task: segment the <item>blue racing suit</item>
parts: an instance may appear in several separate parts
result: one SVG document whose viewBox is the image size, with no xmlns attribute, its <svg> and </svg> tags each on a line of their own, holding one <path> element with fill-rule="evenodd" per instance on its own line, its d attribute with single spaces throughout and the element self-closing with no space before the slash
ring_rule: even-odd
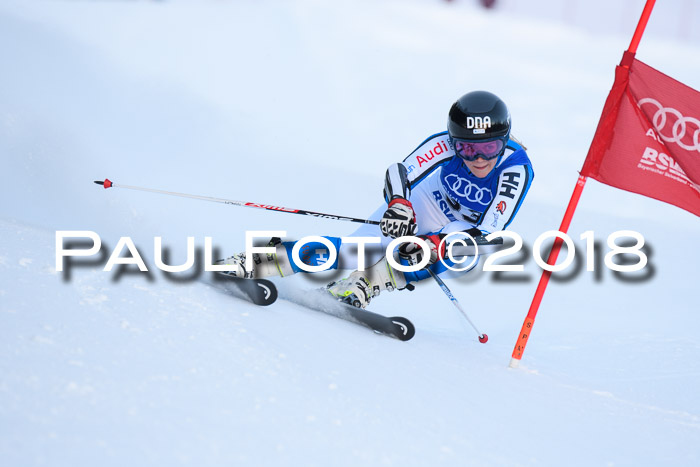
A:
<svg viewBox="0 0 700 467">
<path fill-rule="evenodd" d="M 416 216 L 417 235 L 422 235 L 463 231 L 476 227 L 486 234 L 506 229 L 519 210 L 533 180 L 534 173 L 525 149 L 517 140 L 511 137 L 504 153 L 498 160 L 493 170 L 484 179 L 473 175 L 461 158 L 456 155 L 449 135 L 444 132 L 429 137 L 401 162 L 388 167 L 385 191 L 385 201 L 368 219 L 379 221 L 386 210 L 391 194 L 397 191 L 411 202 Z M 328 248 L 321 243 L 310 242 L 301 249 L 300 259 L 306 264 L 313 266 L 323 264 L 329 256 Z M 356 244 L 344 244 L 340 237 L 326 237 L 336 248 L 339 256 L 329 269 L 338 268 L 340 258 L 344 268 L 351 268 Z M 365 224 L 353 233 L 350 237 L 381 237 L 382 255 L 392 239 L 382 235 L 378 225 Z M 414 282 L 430 276 L 426 270 L 404 273 L 407 282 Z M 301 272 L 291 259 L 291 253 L 294 242 L 284 242 L 294 271 Z M 446 270 L 446 266 L 439 261 L 430 266 L 438 275 Z M 401 183 L 397 182 L 397 174 L 401 174 Z M 370 259 L 366 264 L 373 264 Z"/>
</svg>

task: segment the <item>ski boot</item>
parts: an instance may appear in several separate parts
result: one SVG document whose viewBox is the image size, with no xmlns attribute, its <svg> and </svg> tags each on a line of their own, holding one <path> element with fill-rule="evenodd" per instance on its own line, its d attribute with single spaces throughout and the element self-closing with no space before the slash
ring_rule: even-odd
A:
<svg viewBox="0 0 700 467">
<path fill-rule="evenodd" d="M 325 288 L 328 292 L 340 301 L 359 308 L 366 308 L 372 299 L 380 294 L 381 291 L 392 291 L 396 289 L 402 290 L 408 286 L 403 273 L 397 270 L 392 269 L 387 262 L 386 258 L 384 258 L 364 271 L 356 271 L 351 273 L 349 277 L 328 284 Z"/>
<path fill-rule="evenodd" d="M 271 239 L 267 246 L 270 247 L 275 247 L 275 253 L 259 254 L 261 253 L 253 253 L 250 271 L 246 269 L 246 254 L 243 252 L 225 259 L 216 261 L 214 265 L 224 265 L 231 266 L 231 270 L 220 272 L 223 274 L 246 279 L 257 279 L 274 276 L 280 276 L 282 277 L 294 274 L 293 270 L 290 263 L 285 246 L 281 243 L 280 239 L 275 237 Z"/>
</svg>

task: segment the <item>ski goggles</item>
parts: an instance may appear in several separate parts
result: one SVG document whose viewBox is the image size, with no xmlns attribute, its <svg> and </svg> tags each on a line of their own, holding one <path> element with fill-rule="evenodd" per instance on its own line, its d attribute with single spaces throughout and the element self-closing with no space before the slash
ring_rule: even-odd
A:
<svg viewBox="0 0 700 467">
<path fill-rule="evenodd" d="M 500 155 L 504 146 L 504 141 L 501 139 L 477 142 L 454 139 L 454 146 L 457 155 L 463 159 L 471 162 L 480 157 L 486 160 L 494 159 Z"/>
</svg>

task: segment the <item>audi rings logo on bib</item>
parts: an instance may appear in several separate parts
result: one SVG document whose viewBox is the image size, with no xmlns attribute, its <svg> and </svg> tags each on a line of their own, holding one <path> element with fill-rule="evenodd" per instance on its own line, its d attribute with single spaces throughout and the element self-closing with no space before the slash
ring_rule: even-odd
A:
<svg viewBox="0 0 700 467">
<path fill-rule="evenodd" d="M 660 102 L 655 99 L 647 97 L 638 101 L 638 105 L 641 109 L 644 104 L 651 104 L 657 109 L 652 118 L 652 123 L 659 137 L 666 143 L 676 143 L 682 148 L 688 151 L 695 151 L 700 152 L 700 120 L 692 116 L 685 116 L 679 111 L 671 107 L 664 107 Z"/>
<path fill-rule="evenodd" d="M 460 177 L 454 174 L 449 174 L 444 180 L 447 187 L 450 190 L 459 197 L 464 198 L 468 201 L 478 203 L 485 206 L 489 205 L 492 200 L 492 193 L 486 188 L 482 188 L 468 180 Z"/>
</svg>

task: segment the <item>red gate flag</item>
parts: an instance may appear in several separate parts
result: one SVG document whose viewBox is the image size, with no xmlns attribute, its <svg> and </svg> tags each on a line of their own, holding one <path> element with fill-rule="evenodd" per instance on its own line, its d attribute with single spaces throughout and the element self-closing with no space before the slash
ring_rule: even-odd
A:
<svg viewBox="0 0 700 467">
<path fill-rule="evenodd" d="M 592 143 L 558 231 L 567 233 L 588 176 L 607 184 L 674 204 L 700 216 L 700 196 L 697 183 L 700 178 L 700 125 L 691 107 L 699 108 L 700 96 L 697 92 L 634 59 L 640 41 L 656 1 L 647 0 L 629 46 L 616 70 L 616 78 L 606 102 Z M 513 352 L 509 367 L 517 368 L 530 335 L 552 271 L 544 268 L 542 274 Z M 563 241 L 557 236 L 546 263 L 555 266 Z M 657 106 L 658 110 L 649 115 L 649 105 Z M 668 149 L 675 144 L 679 145 L 683 151 Z M 672 133 L 662 133 L 668 123 Z"/>
<path fill-rule="evenodd" d="M 669 203 L 700 216 L 700 93 L 643 63 L 629 56 L 616 69 L 615 81 L 607 99 L 592 143 L 580 174 L 615 187 Z"/>
</svg>

